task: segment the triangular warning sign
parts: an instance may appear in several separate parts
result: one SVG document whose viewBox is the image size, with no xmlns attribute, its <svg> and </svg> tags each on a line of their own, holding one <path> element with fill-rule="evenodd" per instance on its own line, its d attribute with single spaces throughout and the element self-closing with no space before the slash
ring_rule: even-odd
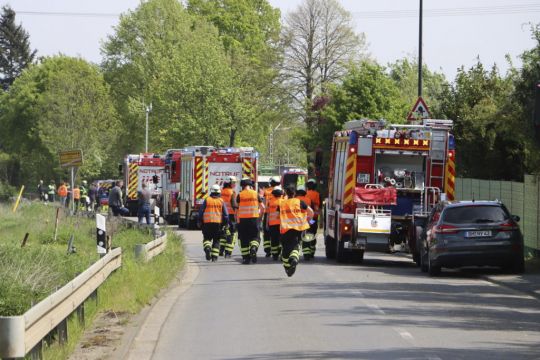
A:
<svg viewBox="0 0 540 360">
<path fill-rule="evenodd" d="M 422 97 L 418 97 L 418 98 L 407 118 L 408 121 L 411 121 L 431 118 L 431 113 L 430 115 L 429 109 L 426 104 Z"/>
</svg>

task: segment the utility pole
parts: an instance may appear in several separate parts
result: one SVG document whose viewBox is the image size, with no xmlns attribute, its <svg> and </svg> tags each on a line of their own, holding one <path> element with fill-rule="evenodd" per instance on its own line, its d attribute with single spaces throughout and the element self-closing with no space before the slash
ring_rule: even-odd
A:
<svg viewBox="0 0 540 360">
<path fill-rule="evenodd" d="M 149 114 L 152 110 L 152 103 L 148 104 L 150 105 L 145 106 L 146 114 L 146 118 L 145 143 L 145 152 L 148 153 L 148 137 L 149 119 Z"/>
<path fill-rule="evenodd" d="M 420 0 L 419 17 L 419 46 L 418 67 L 418 97 L 422 97 L 422 38 L 423 11 L 423 0 Z"/>
</svg>

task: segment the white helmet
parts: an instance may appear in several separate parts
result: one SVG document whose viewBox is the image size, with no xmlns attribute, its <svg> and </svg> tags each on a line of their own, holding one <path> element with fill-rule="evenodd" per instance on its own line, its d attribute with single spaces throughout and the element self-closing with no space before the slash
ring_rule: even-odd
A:
<svg viewBox="0 0 540 360">
<path fill-rule="evenodd" d="M 221 189 L 219 185 L 217 184 L 215 184 L 211 186 L 210 193 L 213 194 L 219 194 L 221 193 Z"/>
<path fill-rule="evenodd" d="M 274 176 L 270 178 L 270 182 L 272 183 L 279 184 L 280 182 L 280 177 L 278 176 Z"/>
<path fill-rule="evenodd" d="M 228 181 L 229 182 L 237 182 L 237 178 L 234 176 L 229 176 Z"/>
<path fill-rule="evenodd" d="M 300 185 L 297 187 L 297 191 L 304 191 L 305 193 L 306 189 L 304 185 Z"/>
<path fill-rule="evenodd" d="M 274 191 L 283 191 L 282 187 L 279 185 L 277 186 L 275 186 L 273 190 Z"/>
</svg>

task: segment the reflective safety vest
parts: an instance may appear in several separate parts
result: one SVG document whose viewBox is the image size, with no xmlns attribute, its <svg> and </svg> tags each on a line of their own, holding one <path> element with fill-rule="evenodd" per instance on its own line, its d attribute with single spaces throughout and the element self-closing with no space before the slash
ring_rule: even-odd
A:
<svg viewBox="0 0 540 360">
<path fill-rule="evenodd" d="M 265 206 L 266 207 L 265 212 L 268 213 L 269 200 L 272 199 L 273 195 L 272 196 L 273 187 L 269 187 L 264 190 Z"/>
<path fill-rule="evenodd" d="M 80 190 L 79 188 L 74 188 L 73 191 L 73 196 L 74 200 L 79 200 L 81 195 Z"/>
<path fill-rule="evenodd" d="M 209 196 L 206 200 L 206 207 L 203 216 L 203 223 L 221 223 L 223 218 L 223 210 L 222 212 L 223 204 L 223 199 L 219 198 L 214 198 Z"/>
<path fill-rule="evenodd" d="M 273 194 L 272 196 L 268 201 L 267 214 L 268 212 L 268 225 L 270 226 L 279 225 L 280 223 L 280 213 L 278 210 L 279 205 L 282 200 L 281 197 L 275 197 Z"/>
<path fill-rule="evenodd" d="M 280 233 L 283 234 L 292 229 L 294 230 L 301 231 L 309 229 L 309 225 L 307 221 L 307 211 L 301 209 L 300 204 L 300 199 L 296 198 L 291 199 L 283 200 L 279 204 L 280 210 Z"/>
<path fill-rule="evenodd" d="M 49 184 L 51 185 L 48 185 L 48 194 L 50 195 L 54 195 L 55 193 L 55 186 L 53 184 Z"/>
<path fill-rule="evenodd" d="M 243 218 L 259 218 L 259 208 L 258 195 L 256 191 L 251 189 L 245 189 L 240 192 L 239 197 L 240 195 L 240 201 L 238 205 L 238 218 L 242 219 Z"/>
<path fill-rule="evenodd" d="M 311 207 L 312 206 L 312 202 L 310 198 L 306 196 L 297 195 L 296 198 L 300 200 L 305 202 L 307 205 Z"/>
<path fill-rule="evenodd" d="M 231 188 L 224 188 L 221 192 L 221 197 L 223 200 L 226 206 L 229 215 L 233 215 L 234 213 L 232 206 L 232 197 L 235 191 Z"/>
<path fill-rule="evenodd" d="M 61 185 L 58 189 L 58 195 L 61 197 L 67 197 L 68 193 L 68 190 L 66 185 Z"/>
</svg>

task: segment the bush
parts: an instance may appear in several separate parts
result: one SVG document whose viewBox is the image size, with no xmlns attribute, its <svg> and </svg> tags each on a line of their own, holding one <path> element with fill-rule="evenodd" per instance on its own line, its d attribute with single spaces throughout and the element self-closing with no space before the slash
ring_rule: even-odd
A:
<svg viewBox="0 0 540 360">
<path fill-rule="evenodd" d="M 4 182 L 0 181 L 0 202 L 8 201 L 10 197 L 12 197 L 16 195 L 16 188 L 15 188 Z"/>
</svg>

